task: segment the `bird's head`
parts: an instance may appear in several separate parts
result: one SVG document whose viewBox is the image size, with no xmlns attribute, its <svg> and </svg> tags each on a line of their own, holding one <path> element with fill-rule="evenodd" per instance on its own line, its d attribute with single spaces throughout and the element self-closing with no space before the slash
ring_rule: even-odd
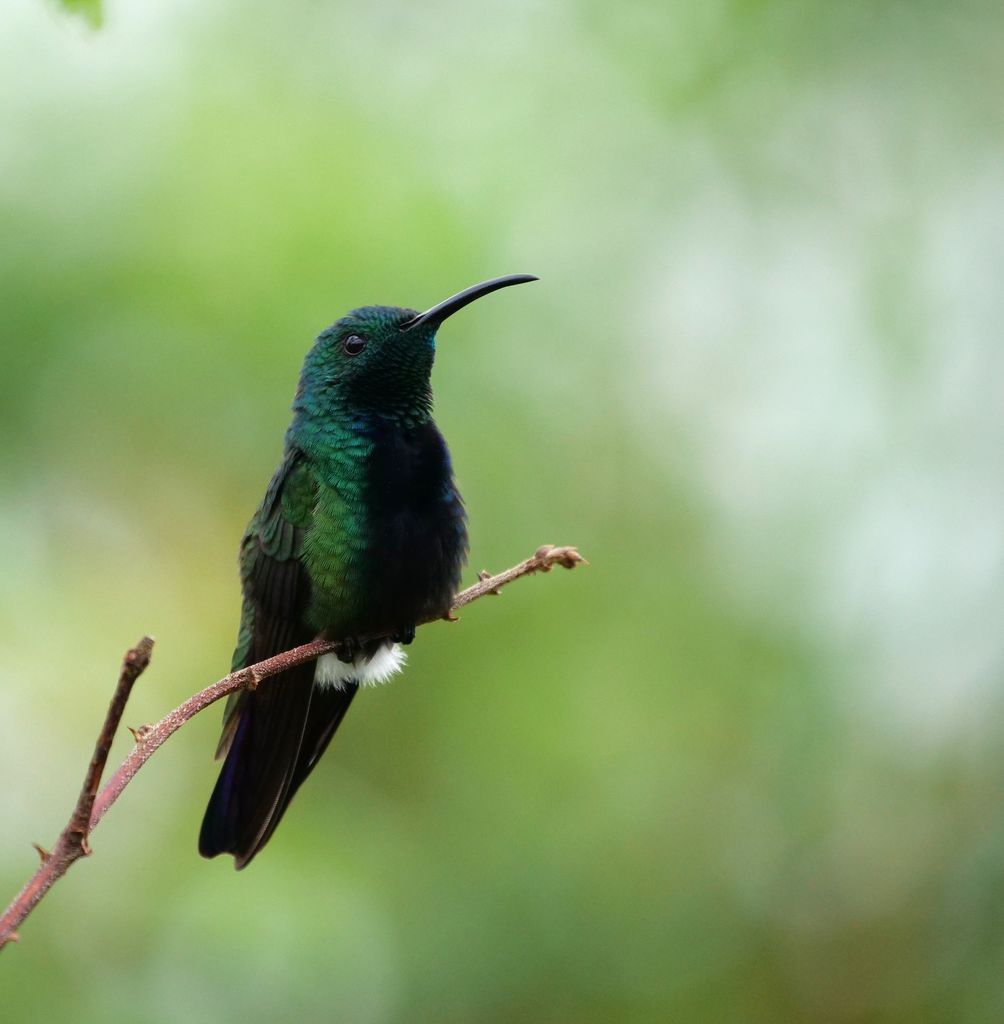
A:
<svg viewBox="0 0 1004 1024">
<path fill-rule="evenodd" d="M 510 275 L 476 284 L 421 313 L 409 308 L 370 305 L 351 311 L 322 332 L 305 360 L 294 409 L 301 418 L 329 417 L 347 412 L 382 415 L 408 422 L 422 422 L 430 416 L 432 399 L 430 382 L 437 330 L 444 320 L 471 302 L 497 289 L 538 279 L 530 275 Z"/>
</svg>

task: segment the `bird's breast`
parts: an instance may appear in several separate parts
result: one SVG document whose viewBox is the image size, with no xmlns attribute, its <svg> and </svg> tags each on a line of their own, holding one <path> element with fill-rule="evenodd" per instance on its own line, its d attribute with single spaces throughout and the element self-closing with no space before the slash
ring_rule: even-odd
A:
<svg viewBox="0 0 1004 1024">
<path fill-rule="evenodd" d="M 466 532 L 463 505 L 455 486 L 449 452 L 442 437 L 432 422 L 416 427 L 405 428 L 381 422 L 370 426 L 366 456 L 358 461 L 352 481 L 343 469 L 341 478 L 320 483 L 312 528 L 304 546 L 314 590 L 315 626 L 331 635 L 358 635 L 383 629 L 396 630 L 448 611 L 457 586 L 466 552 Z"/>
</svg>

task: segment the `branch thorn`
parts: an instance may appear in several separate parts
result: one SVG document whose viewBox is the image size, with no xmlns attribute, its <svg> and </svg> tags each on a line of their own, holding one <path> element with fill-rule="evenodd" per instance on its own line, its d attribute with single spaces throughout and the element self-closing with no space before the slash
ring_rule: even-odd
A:
<svg viewBox="0 0 1004 1024">
<path fill-rule="evenodd" d="M 483 569 L 477 574 L 479 582 L 484 582 L 492 578 L 492 574 L 488 571 Z M 485 591 L 486 594 L 500 595 L 501 591 L 500 587 L 496 587 Z"/>
</svg>

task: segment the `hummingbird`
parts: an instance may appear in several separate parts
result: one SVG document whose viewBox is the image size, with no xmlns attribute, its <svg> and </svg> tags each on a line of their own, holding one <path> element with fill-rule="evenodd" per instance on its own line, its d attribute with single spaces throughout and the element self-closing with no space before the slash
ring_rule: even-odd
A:
<svg viewBox="0 0 1004 1024">
<path fill-rule="evenodd" d="M 236 670 L 320 637 L 341 641 L 340 650 L 263 681 L 257 688 L 230 695 L 216 757 L 225 759 L 202 822 L 198 850 L 206 857 L 232 853 L 237 870 L 246 866 L 270 839 L 296 792 L 323 754 L 361 685 L 382 683 L 401 669 L 417 623 L 449 613 L 467 555 L 466 512 L 454 478 L 449 450 L 432 417 L 431 377 L 438 329 L 447 318 L 477 299 L 504 287 L 537 280 L 533 275 L 507 275 L 476 284 L 421 313 L 409 308 L 369 305 L 350 312 L 320 333 L 303 364 L 281 461 L 241 541 L 239 559 L 243 609 L 231 668 Z"/>
</svg>

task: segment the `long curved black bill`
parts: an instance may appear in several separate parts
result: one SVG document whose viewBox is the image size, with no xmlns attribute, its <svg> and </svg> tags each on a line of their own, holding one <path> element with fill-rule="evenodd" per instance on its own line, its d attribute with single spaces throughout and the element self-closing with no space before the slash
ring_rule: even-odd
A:
<svg viewBox="0 0 1004 1024">
<path fill-rule="evenodd" d="M 400 330 L 407 331 L 419 326 L 429 324 L 437 326 L 447 318 L 475 300 L 504 287 L 539 280 L 536 276 L 523 274 L 502 276 L 471 286 L 443 301 L 401 325 Z"/>
</svg>

